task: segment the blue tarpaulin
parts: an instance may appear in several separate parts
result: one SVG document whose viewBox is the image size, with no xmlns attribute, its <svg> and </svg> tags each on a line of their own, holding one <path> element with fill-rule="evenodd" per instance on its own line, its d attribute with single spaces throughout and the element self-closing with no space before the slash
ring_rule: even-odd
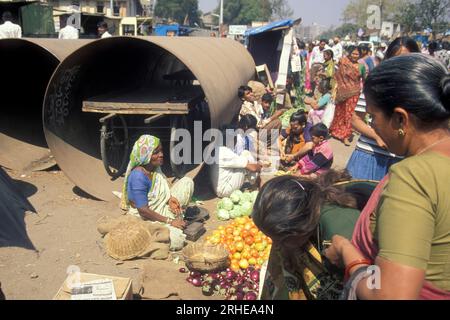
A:
<svg viewBox="0 0 450 320">
<path fill-rule="evenodd" d="M 272 30 L 285 27 L 292 27 L 294 24 L 294 20 L 288 19 L 286 20 L 282 20 L 271 23 L 260 27 L 249 29 L 246 31 L 245 36 L 247 37 L 252 36 L 266 32 L 272 31 Z"/>
</svg>

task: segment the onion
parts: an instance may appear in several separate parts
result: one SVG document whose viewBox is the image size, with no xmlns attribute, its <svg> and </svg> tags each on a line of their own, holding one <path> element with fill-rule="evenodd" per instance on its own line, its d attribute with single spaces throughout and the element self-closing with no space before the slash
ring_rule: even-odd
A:
<svg viewBox="0 0 450 320">
<path fill-rule="evenodd" d="M 219 278 L 219 274 L 215 273 L 212 273 L 211 275 L 210 273 L 210 277 L 215 280 L 218 280 Z"/>
<path fill-rule="evenodd" d="M 189 277 L 186 278 L 186 281 L 190 283 L 192 283 L 193 279 L 193 278 L 189 276 Z"/>
<path fill-rule="evenodd" d="M 250 275 L 251 280 L 255 282 L 259 282 L 259 278 L 260 276 L 259 271 L 255 271 L 257 270 L 253 271 L 252 271 Z"/>
<path fill-rule="evenodd" d="M 181 273 L 186 273 L 187 272 L 186 268 L 180 268 L 179 271 Z"/>
<path fill-rule="evenodd" d="M 228 268 L 227 267 L 226 272 L 232 271 L 230 268 Z"/>
<path fill-rule="evenodd" d="M 244 295 L 243 293 L 238 291 L 238 292 L 235 293 L 236 300 L 242 300 L 244 299 Z"/>
<path fill-rule="evenodd" d="M 247 292 L 243 298 L 243 300 L 257 300 L 257 296 L 255 292 L 251 291 Z"/>
<path fill-rule="evenodd" d="M 233 271 L 228 271 L 225 277 L 225 279 L 230 280 L 234 280 L 236 277 L 236 273 Z"/>
<path fill-rule="evenodd" d="M 198 287 L 202 286 L 202 282 L 200 278 L 193 278 L 192 280 L 192 284 L 196 287 Z"/>
<path fill-rule="evenodd" d="M 191 277 L 193 278 L 197 278 L 201 277 L 201 276 L 200 272 L 195 271 L 191 271 L 190 274 Z"/>
</svg>

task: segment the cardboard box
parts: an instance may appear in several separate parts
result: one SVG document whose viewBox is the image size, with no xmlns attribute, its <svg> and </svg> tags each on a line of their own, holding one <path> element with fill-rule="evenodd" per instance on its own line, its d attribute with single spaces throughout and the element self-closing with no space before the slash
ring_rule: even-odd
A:
<svg viewBox="0 0 450 320">
<path fill-rule="evenodd" d="M 99 280 L 105 279 L 109 279 L 113 281 L 114 289 L 117 299 L 118 300 L 132 300 L 133 298 L 132 280 L 129 278 L 125 278 L 85 273 L 79 273 L 77 276 L 75 273 L 68 276 L 61 287 L 58 291 L 52 300 L 71 300 L 71 290 L 69 286 L 70 283 L 74 283 L 75 279 L 81 283 L 89 282 Z"/>
</svg>

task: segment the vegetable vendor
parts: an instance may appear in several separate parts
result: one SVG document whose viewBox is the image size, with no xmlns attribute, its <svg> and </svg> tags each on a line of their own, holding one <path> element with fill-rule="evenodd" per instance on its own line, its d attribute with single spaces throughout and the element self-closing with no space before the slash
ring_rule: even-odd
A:
<svg viewBox="0 0 450 320">
<path fill-rule="evenodd" d="M 171 250 L 178 250 L 183 247 L 185 236 L 182 231 L 185 226 L 183 218 L 183 208 L 188 205 L 192 197 L 194 190 L 194 183 L 192 179 L 187 177 L 182 178 L 170 188 L 167 179 L 161 170 L 161 166 L 164 160 L 162 146 L 159 138 L 149 135 L 142 135 L 134 144 L 130 157 L 130 161 L 126 171 L 121 202 L 121 208 L 128 211 L 128 214 L 158 223 L 163 223 L 170 229 Z"/>
</svg>

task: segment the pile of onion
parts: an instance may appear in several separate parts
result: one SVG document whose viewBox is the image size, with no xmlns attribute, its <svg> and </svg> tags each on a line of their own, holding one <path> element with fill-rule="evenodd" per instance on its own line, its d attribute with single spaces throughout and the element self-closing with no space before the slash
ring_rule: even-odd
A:
<svg viewBox="0 0 450 320">
<path fill-rule="evenodd" d="M 254 268 L 250 268 L 236 272 L 229 268 L 224 271 L 216 273 L 202 274 L 192 270 L 186 280 L 186 281 L 196 287 L 202 287 L 202 293 L 206 296 L 211 296 L 216 295 L 225 296 L 227 300 L 257 300 L 259 289 L 259 270 L 255 270 Z M 185 273 L 187 272 L 185 268 L 181 268 L 180 272 Z"/>
</svg>

